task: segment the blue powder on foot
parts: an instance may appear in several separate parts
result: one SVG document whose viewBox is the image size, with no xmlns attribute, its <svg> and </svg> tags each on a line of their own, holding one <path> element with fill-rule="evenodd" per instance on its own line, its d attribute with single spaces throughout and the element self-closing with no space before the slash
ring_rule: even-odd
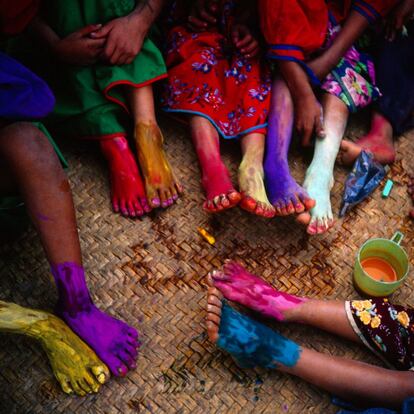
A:
<svg viewBox="0 0 414 414">
<path fill-rule="evenodd" d="M 297 344 L 262 324 L 236 311 L 223 301 L 221 320 L 219 331 L 219 338 L 217 342 L 218 346 L 232 355 L 242 368 L 252 368 L 258 366 L 265 368 L 276 368 L 278 363 L 288 367 L 295 366 L 300 356 L 301 350 Z"/>
</svg>

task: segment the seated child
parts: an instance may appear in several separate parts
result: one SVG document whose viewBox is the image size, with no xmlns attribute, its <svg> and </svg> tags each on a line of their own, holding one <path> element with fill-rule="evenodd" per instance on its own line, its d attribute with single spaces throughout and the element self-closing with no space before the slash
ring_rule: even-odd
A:
<svg viewBox="0 0 414 414">
<path fill-rule="evenodd" d="M 21 307 L 0 300 L 0 331 L 19 333 L 38 339 L 47 352 L 55 375 L 65 392 L 81 395 L 96 391 L 109 377 L 108 366 L 114 376 L 125 375 L 130 369 L 134 369 L 139 344 L 136 330 L 125 323 L 112 317 L 98 309 L 93 302 L 87 287 L 82 262 L 74 208 L 69 183 L 61 165 L 64 161 L 45 129 L 27 121 L 45 116 L 53 109 L 54 97 L 45 83 L 22 65 L 0 52 L 0 225 L 6 223 L 10 231 L 10 219 L 14 217 L 19 222 L 23 217 L 15 217 L 16 208 L 7 201 L 8 208 L 4 207 L 5 198 L 19 194 L 34 225 L 41 239 L 58 291 L 57 313 L 66 323 L 49 313 Z M 81 338 L 76 336 L 71 329 Z"/>
<path fill-rule="evenodd" d="M 395 158 L 395 153 L 393 135 L 398 136 L 414 127 L 414 22 L 408 19 L 414 15 L 414 0 L 405 0 L 397 8 L 388 19 L 392 36 L 383 41 L 376 61 L 377 83 L 382 95 L 374 105 L 370 132 L 354 143 L 344 140 L 341 145 L 342 151 L 341 157 L 344 164 L 352 165 L 359 154 L 363 149 L 370 151 L 379 162 L 386 164 L 394 162 Z M 406 35 L 401 30 L 402 24 L 406 24 Z"/>
<path fill-rule="evenodd" d="M 390 303 L 387 299 L 356 300 L 343 302 L 334 300 L 321 300 L 297 297 L 279 291 L 263 280 L 249 273 L 241 266 L 235 263 L 227 263 L 222 271 L 213 272 L 209 277 L 209 283 L 207 311 L 207 330 L 210 340 L 222 349 L 230 353 L 238 365 L 245 368 L 260 367 L 279 370 L 298 377 L 358 406 L 374 406 L 400 408 L 404 400 L 414 395 L 414 336 L 413 332 L 414 310 Z M 354 342 L 363 344 L 385 361 L 392 368 L 388 369 L 349 359 L 320 353 L 314 350 L 303 347 L 286 338 L 262 324 L 234 310 L 223 297 L 228 300 L 236 302 L 257 312 L 261 315 L 282 322 L 293 322 L 307 324 Z"/>
<path fill-rule="evenodd" d="M 267 199 L 263 179 L 263 160 L 266 124 L 270 94 L 270 82 L 267 71 L 261 64 L 258 55 L 258 44 L 252 35 L 248 23 L 248 6 L 242 1 L 233 2 L 224 0 L 211 2 L 196 1 L 196 12 L 191 12 L 187 2 L 177 0 L 171 7 L 170 28 L 167 41 L 166 62 L 168 69 L 168 80 L 163 107 L 168 112 L 189 114 L 192 139 L 200 164 L 203 184 L 207 199 L 203 207 L 209 212 L 216 213 L 233 207 L 240 203 L 241 207 L 256 215 L 270 217 L 274 216 L 274 210 Z M 239 170 L 239 192 L 233 185 L 228 171 L 221 158 L 220 152 L 219 135 L 225 139 L 240 139 L 243 158 Z M 197 14 L 197 9 L 208 9 Z M 199 15 L 204 17 L 200 20 Z"/>
<path fill-rule="evenodd" d="M 99 140 L 101 149 L 109 164 L 111 183 L 112 203 L 114 211 L 130 217 L 140 216 L 156 207 L 168 207 L 174 203 L 181 189 L 172 172 L 163 149 L 163 138 L 155 117 L 152 83 L 167 76 L 161 54 L 147 34 L 161 7 L 162 0 L 151 0 L 146 2 L 106 0 L 93 0 L 85 2 L 77 0 L 43 0 L 40 16 L 33 21 L 29 29 L 30 38 L 21 39 L 10 46 L 11 52 L 49 83 L 57 98 L 57 106 L 45 124 L 56 134 L 72 137 L 94 138 Z M 139 169 L 127 139 L 133 136 L 139 163 Z"/>
<path fill-rule="evenodd" d="M 269 131 L 266 143 L 265 172 L 267 189 L 270 201 L 275 206 L 277 214 L 284 215 L 298 213 L 298 221 L 306 225 L 309 234 L 317 234 L 325 232 L 334 224 L 329 194 L 333 184 L 333 167 L 347 123 L 349 112 L 355 112 L 377 98 L 380 93 L 375 84 L 375 73 L 371 58 L 354 44 L 372 21 L 384 15 L 396 4 L 397 0 L 341 1 L 300 1 L 282 2 L 278 0 L 263 0 L 259 2 L 262 30 L 268 44 L 268 57 L 277 60 L 281 76 L 275 78 L 272 90 L 272 100 L 269 118 Z M 307 171 L 303 189 L 298 185 L 290 174 L 287 157 L 294 123 L 305 145 L 309 144 L 312 133 L 317 133 L 313 160 Z M 320 86 L 321 94 L 318 102 L 312 84 Z"/>
</svg>

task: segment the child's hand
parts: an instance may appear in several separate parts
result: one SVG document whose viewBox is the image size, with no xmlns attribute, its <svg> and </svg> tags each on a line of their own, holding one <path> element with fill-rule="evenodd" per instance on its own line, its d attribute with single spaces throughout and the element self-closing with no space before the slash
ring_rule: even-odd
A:
<svg viewBox="0 0 414 414">
<path fill-rule="evenodd" d="M 386 39 L 390 41 L 394 40 L 397 33 L 402 30 L 404 24 L 409 20 L 413 18 L 414 10 L 414 0 L 405 0 L 392 12 L 387 20 L 386 27 L 385 32 L 386 30 Z"/>
<path fill-rule="evenodd" d="M 258 55 L 259 51 L 259 44 L 257 40 L 253 37 L 250 30 L 246 25 L 242 24 L 234 24 L 232 28 L 232 34 L 231 32 L 232 40 L 234 45 L 240 52 L 244 57 L 248 58 L 252 58 Z"/>
<path fill-rule="evenodd" d="M 130 15 L 114 19 L 103 26 L 98 30 L 91 34 L 91 38 L 105 40 L 105 46 L 102 55 L 102 59 L 106 62 L 112 65 L 122 65 L 132 63 L 135 58 L 141 50 L 144 41 L 149 28 L 148 22 L 139 14 L 135 15 Z"/>
<path fill-rule="evenodd" d="M 188 25 L 191 31 L 196 32 L 200 32 L 205 31 L 212 27 L 216 25 L 218 13 L 219 9 L 217 1 L 207 0 L 195 0 L 195 1 L 190 14 L 188 18 Z"/>
<path fill-rule="evenodd" d="M 320 138 L 324 138 L 325 134 L 323 126 L 323 114 L 321 106 L 313 93 L 308 96 L 305 96 L 295 101 L 295 128 L 302 137 L 302 146 L 309 146 L 313 131 Z"/>
<path fill-rule="evenodd" d="M 101 25 L 89 25 L 71 34 L 64 38 L 57 41 L 53 46 L 53 50 L 58 58 L 62 61 L 70 64 L 79 65 L 91 65 L 97 62 L 103 50 L 106 40 L 107 39 L 93 39 L 89 36 L 101 27 Z"/>
</svg>

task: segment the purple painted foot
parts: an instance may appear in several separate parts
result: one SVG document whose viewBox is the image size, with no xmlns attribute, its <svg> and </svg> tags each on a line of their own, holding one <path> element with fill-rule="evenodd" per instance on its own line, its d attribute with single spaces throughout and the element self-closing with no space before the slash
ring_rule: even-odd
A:
<svg viewBox="0 0 414 414">
<path fill-rule="evenodd" d="M 298 214 L 309 210 L 315 206 L 315 201 L 311 199 L 305 190 L 300 186 L 296 182 L 290 174 L 288 167 L 284 167 L 266 158 L 264 165 L 266 185 L 267 193 L 269 200 L 276 210 L 276 215 L 283 216 L 294 214 Z"/>
<path fill-rule="evenodd" d="M 109 368 L 114 376 L 125 376 L 128 371 L 136 367 L 136 360 L 140 344 L 137 331 L 122 321 L 116 319 L 101 311 L 93 304 L 86 285 L 83 268 L 73 263 L 66 263 L 52 266 L 52 272 L 55 279 L 59 294 L 59 300 L 56 309 L 58 313 L 78 336 L 82 338 L 96 353 L 99 357 Z"/>
</svg>

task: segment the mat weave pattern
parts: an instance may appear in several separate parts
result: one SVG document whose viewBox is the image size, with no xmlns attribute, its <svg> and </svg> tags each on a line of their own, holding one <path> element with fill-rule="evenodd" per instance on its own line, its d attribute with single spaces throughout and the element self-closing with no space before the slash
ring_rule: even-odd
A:
<svg viewBox="0 0 414 414">
<path fill-rule="evenodd" d="M 414 225 L 406 217 L 411 205 L 406 192 L 408 174 L 414 172 L 414 132 L 398 140 L 398 159 L 389 173 L 395 184 L 389 199 L 382 199 L 379 191 L 337 223 L 332 231 L 320 237 L 310 237 L 291 219 L 276 218 L 270 221 L 256 218 L 237 208 L 214 217 L 201 211 L 202 198 L 197 161 L 191 145 L 188 129 L 168 119 L 161 119 L 170 159 L 186 190 L 185 195 L 177 204 L 166 211 L 159 211 L 141 220 L 129 220 L 111 213 L 106 168 L 95 146 L 84 143 L 66 143 L 61 146 L 70 163 L 69 175 L 73 189 L 85 265 L 91 292 L 99 307 L 137 327 L 143 339 L 137 370 L 123 379 L 112 379 L 99 394 L 82 398 L 63 395 L 53 377 L 46 358 L 38 344 L 26 338 L 0 334 L 0 414 L 88 413 L 111 414 L 145 413 L 333 413 L 338 410 L 331 404 L 329 395 L 297 379 L 275 372 L 260 370 L 240 370 L 229 357 L 210 344 L 205 334 L 206 274 L 229 258 L 237 260 L 284 291 L 312 297 L 345 299 L 358 297 L 351 280 L 354 257 L 359 246 L 371 236 L 390 237 L 398 229 L 405 233 L 404 247 L 414 259 Z M 32 228 L 18 240 L 0 250 L 0 298 L 27 306 L 51 310 L 57 298 L 40 243 Z M 307 327 L 278 325 L 278 329 L 301 344 L 325 353 L 363 360 L 376 364 L 381 363 L 360 346 Z M 337 215 L 347 170 L 337 165 L 335 172 L 336 181 L 333 191 L 333 209 Z M 413 279 L 413 274 L 394 296 L 393 301 L 414 306 Z M 224 144 L 224 159 L 235 176 L 240 155 L 237 144 Z M 291 163 L 295 177 L 302 181 L 308 159 L 293 151 Z M 211 247 L 196 233 L 199 225 L 216 236 L 217 243 Z M 347 135 L 355 138 L 367 129 L 356 122 Z"/>
</svg>

